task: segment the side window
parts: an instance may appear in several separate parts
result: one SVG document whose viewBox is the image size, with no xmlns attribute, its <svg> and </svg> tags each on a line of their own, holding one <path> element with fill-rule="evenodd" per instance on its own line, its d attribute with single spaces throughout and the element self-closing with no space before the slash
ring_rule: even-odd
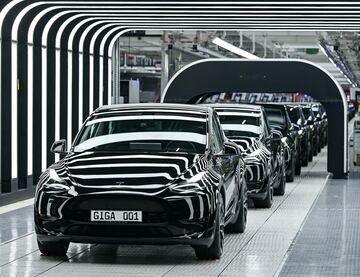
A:
<svg viewBox="0 0 360 277">
<path fill-rule="evenodd" d="M 269 136 L 270 133 L 270 129 L 269 125 L 268 120 L 265 113 L 263 113 L 264 129 L 264 135 L 265 137 Z"/>
<path fill-rule="evenodd" d="M 217 124 L 217 119 L 214 115 L 212 118 L 212 130 L 211 139 L 213 148 L 215 153 L 219 153 L 222 151 L 223 147 L 222 135 L 220 132 L 219 126 Z"/>
<path fill-rule="evenodd" d="M 215 114 L 214 119 L 214 121 L 217 128 L 217 132 L 219 133 L 219 138 L 222 146 L 224 144 L 225 140 L 225 135 L 221 126 L 221 124 L 219 118 L 216 113 L 215 111 L 216 116 Z"/>
</svg>

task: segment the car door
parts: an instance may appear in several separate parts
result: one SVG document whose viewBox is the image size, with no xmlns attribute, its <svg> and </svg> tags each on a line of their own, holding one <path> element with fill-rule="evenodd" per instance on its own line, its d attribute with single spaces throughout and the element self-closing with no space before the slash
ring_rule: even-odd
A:
<svg viewBox="0 0 360 277">
<path fill-rule="evenodd" d="M 276 150 L 276 145 L 273 139 L 270 127 L 265 113 L 263 111 L 262 116 L 262 130 L 265 140 L 265 144 L 267 152 L 268 150 L 269 156 L 269 162 L 268 160 L 269 168 L 270 172 L 268 173 L 272 176 L 272 180 L 275 176 L 275 170 L 277 165 L 276 160 L 277 151 Z"/>
<path fill-rule="evenodd" d="M 238 198 L 239 190 L 236 178 L 236 168 L 238 164 L 239 156 L 237 155 L 225 155 L 225 137 L 218 121 L 217 116 L 214 114 L 212 118 L 212 139 L 214 154 L 222 155 L 217 158 L 221 161 L 222 167 L 222 175 L 224 184 L 225 192 L 225 202 L 226 212 L 229 213 L 234 208 Z"/>
</svg>

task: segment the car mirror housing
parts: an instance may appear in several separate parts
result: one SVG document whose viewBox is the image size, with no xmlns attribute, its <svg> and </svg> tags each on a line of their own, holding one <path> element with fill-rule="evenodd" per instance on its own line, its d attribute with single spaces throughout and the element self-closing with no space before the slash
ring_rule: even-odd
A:
<svg viewBox="0 0 360 277">
<path fill-rule="evenodd" d="M 238 146 L 234 144 L 227 142 L 225 142 L 224 145 L 224 154 L 227 155 L 237 155 L 239 152 L 237 148 Z"/>
<path fill-rule="evenodd" d="M 65 139 L 63 139 L 61 140 L 55 141 L 52 145 L 50 149 L 51 152 L 56 154 L 65 155 L 68 153 L 67 150 L 67 143 Z"/>
<path fill-rule="evenodd" d="M 281 140 L 283 136 L 282 136 L 281 132 L 278 131 L 273 129 L 272 131 L 271 129 L 271 133 L 274 140 Z"/>
<path fill-rule="evenodd" d="M 290 131 L 291 130 L 296 130 L 296 131 L 300 130 L 300 126 L 296 124 L 291 123 Z"/>
</svg>

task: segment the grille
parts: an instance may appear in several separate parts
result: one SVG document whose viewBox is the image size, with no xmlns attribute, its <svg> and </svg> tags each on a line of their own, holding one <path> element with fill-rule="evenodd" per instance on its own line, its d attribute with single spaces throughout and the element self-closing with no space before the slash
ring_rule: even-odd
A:
<svg viewBox="0 0 360 277">
<path fill-rule="evenodd" d="M 103 224 L 105 225 L 74 225 L 67 229 L 64 233 L 66 235 L 86 236 L 103 237 L 141 238 L 142 237 L 170 237 L 173 235 L 167 228 L 161 227 L 136 226 L 113 226 Z"/>
</svg>

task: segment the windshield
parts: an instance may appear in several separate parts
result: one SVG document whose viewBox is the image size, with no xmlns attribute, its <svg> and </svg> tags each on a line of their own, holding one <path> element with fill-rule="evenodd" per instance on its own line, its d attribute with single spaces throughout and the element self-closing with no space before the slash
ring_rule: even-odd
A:
<svg viewBox="0 0 360 277">
<path fill-rule="evenodd" d="M 219 115 L 220 121 L 223 129 L 226 136 L 230 138 L 235 137 L 258 137 L 260 133 L 260 113 L 255 114 L 255 116 L 245 115 L 247 114 L 234 112 L 216 111 Z"/>
<path fill-rule="evenodd" d="M 277 125 L 284 126 L 286 125 L 285 116 L 283 113 L 284 112 L 280 109 L 265 107 L 265 111 L 270 125 Z"/>
<path fill-rule="evenodd" d="M 110 115 L 95 115 L 85 125 L 78 139 L 74 148 L 74 152 L 93 151 L 108 151 L 136 153 L 153 152 L 159 153 L 168 152 L 181 152 L 201 154 L 205 152 L 207 141 L 207 119 L 205 114 L 201 113 L 182 113 L 177 111 L 176 113 L 172 112 L 125 112 L 107 113 Z"/>
</svg>

